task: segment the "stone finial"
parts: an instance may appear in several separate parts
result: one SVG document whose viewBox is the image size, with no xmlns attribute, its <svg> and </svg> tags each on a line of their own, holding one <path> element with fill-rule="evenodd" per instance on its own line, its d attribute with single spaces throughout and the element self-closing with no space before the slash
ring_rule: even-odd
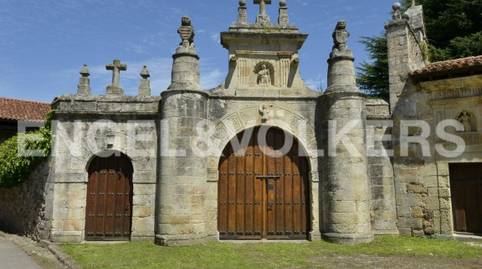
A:
<svg viewBox="0 0 482 269">
<path fill-rule="evenodd" d="M 355 78 L 354 57 L 352 52 L 347 45 L 350 34 L 347 30 L 347 26 L 345 21 L 339 21 L 336 26 L 335 30 L 333 34 L 334 45 L 328 61 L 329 65 L 328 76 L 328 92 L 359 92 L 359 89 L 356 87 Z"/>
<path fill-rule="evenodd" d="M 181 25 L 178 30 L 178 32 L 180 36 L 182 41 L 180 45 L 184 47 L 190 47 L 194 45 L 194 40 L 195 34 L 190 17 L 185 16 L 183 17 L 182 18 Z"/>
<path fill-rule="evenodd" d="M 181 44 L 177 48 L 173 56 L 173 64 L 171 76 L 171 83 L 168 90 L 200 90 L 199 56 L 197 55 L 196 48 L 194 44 L 194 37 L 195 35 L 191 20 L 187 17 L 183 17 L 181 27 L 177 30 L 182 40 Z"/>
<path fill-rule="evenodd" d="M 412 0 L 412 7 L 416 6 L 416 0 Z"/>
<path fill-rule="evenodd" d="M 246 0 L 240 0 L 239 2 L 238 13 L 238 17 L 237 24 L 240 25 L 246 25 L 248 24 L 248 20 L 247 5 Z"/>
<path fill-rule="evenodd" d="M 394 20 L 398 19 L 402 19 L 401 4 L 398 2 L 397 2 L 392 5 L 392 17 Z"/>
<path fill-rule="evenodd" d="M 80 71 L 80 74 L 81 76 L 79 80 L 77 94 L 79 96 L 89 96 L 91 92 L 90 83 L 90 78 L 89 80 L 90 73 L 87 65 L 84 64 Z"/>
<path fill-rule="evenodd" d="M 114 60 L 112 64 L 110 64 L 106 65 L 106 70 L 111 71 L 112 71 L 113 75 L 112 76 L 112 83 L 111 85 L 107 87 L 107 94 L 110 95 L 123 95 L 123 90 L 120 84 L 120 75 L 121 71 L 125 71 L 127 70 L 127 66 L 126 64 L 122 64 L 120 60 L 116 59 L 117 60 Z"/>
<path fill-rule="evenodd" d="M 256 20 L 256 24 L 262 26 L 270 26 L 271 24 L 270 19 L 266 11 L 266 5 L 268 5 L 272 3 L 272 1 L 270 0 L 254 0 L 254 4 L 260 5 L 259 6 L 259 13 Z"/>
<path fill-rule="evenodd" d="M 347 30 L 347 26 L 345 21 L 339 21 L 336 26 L 335 30 L 333 33 L 333 38 L 334 44 L 331 57 L 339 56 L 343 54 L 350 53 L 351 55 L 351 51 L 349 50 L 347 45 L 350 34 Z"/>
<path fill-rule="evenodd" d="M 289 25 L 289 20 L 288 9 L 286 0 L 280 0 L 279 5 L 279 12 L 278 23 L 280 27 L 288 27 Z"/>
<path fill-rule="evenodd" d="M 149 77 L 150 79 L 150 73 L 147 67 L 148 66 L 144 66 L 140 73 L 141 80 L 140 81 L 139 92 L 139 96 L 151 96 L 151 89 L 150 82 Z"/>
</svg>

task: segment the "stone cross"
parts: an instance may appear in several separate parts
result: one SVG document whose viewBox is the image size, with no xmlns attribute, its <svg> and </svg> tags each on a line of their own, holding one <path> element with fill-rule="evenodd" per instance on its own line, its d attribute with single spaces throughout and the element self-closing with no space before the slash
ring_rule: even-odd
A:
<svg viewBox="0 0 482 269">
<path fill-rule="evenodd" d="M 110 71 L 113 71 L 112 82 L 111 88 L 121 88 L 120 83 L 120 73 L 121 71 L 125 71 L 127 70 L 127 66 L 126 64 L 122 64 L 120 60 L 117 59 L 113 61 L 113 64 L 110 64 L 106 65 L 106 69 Z"/>
</svg>

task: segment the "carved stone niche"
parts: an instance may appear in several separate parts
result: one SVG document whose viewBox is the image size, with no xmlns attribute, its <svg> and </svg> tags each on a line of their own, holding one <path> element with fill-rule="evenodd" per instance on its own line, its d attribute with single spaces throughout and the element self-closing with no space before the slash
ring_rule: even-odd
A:
<svg viewBox="0 0 482 269">
<path fill-rule="evenodd" d="M 254 67 L 254 72 L 256 76 L 256 85 L 260 87 L 269 87 L 274 86 L 275 78 L 275 73 L 273 65 L 269 62 L 263 61 L 264 62 L 260 62 Z"/>
<path fill-rule="evenodd" d="M 475 132 L 477 131 L 476 120 L 475 116 L 473 113 L 466 111 L 462 111 L 457 115 L 456 120 L 460 122 L 464 127 L 464 131 L 462 132 Z"/>
</svg>

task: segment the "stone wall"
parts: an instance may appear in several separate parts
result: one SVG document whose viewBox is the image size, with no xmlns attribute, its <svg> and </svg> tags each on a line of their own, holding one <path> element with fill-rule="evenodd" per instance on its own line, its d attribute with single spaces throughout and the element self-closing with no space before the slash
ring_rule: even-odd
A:
<svg viewBox="0 0 482 269">
<path fill-rule="evenodd" d="M 88 175 L 87 170 L 89 162 L 95 155 L 103 152 L 112 151 L 122 152 L 130 158 L 134 169 L 133 180 L 133 197 L 132 240 L 153 239 L 154 235 L 157 174 L 158 169 L 158 141 L 159 133 L 158 122 L 160 97 L 77 97 L 71 98 L 58 98 L 54 106 L 56 117 L 53 123 L 54 137 L 53 153 L 56 157 L 52 163 L 52 183 L 54 191 L 53 200 L 51 240 L 59 242 L 80 242 L 84 240 L 86 198 L 87 192 Z M 137 139 L 131 139 L 138 135 Z"/>
<path fill-rule="evenodd" d="M 449 165 L 453 163 L 465 163 L 482 162 L 482 137 L 480 129 L 475 129 L 469 132 L 457 132 L 456 135 L 464 139 L 466 143 L 466 149 L 461 155 L 449 158 L 440 155 L 435 149 L 436 145 L 442 146 L 446 149 L 453 150 L 454 148 L 452 144 L 442 140 L 434 133 L 439 122 L 449 119 L 455 120 L 461 111 L 469 111 L 476 117 L 475 122 L 479 125 L 482 112 L 480 108 L 480 91 L 476 90 L 482 88 L 481 76 L 469 76 L 467 77 L 446 79 L 442 80 L 422 82 L 415 87 L 407 87 L 402 95 L 393 115 L 395 123 L 393 135 L 395 153 L 394 164 L 395 185 L 398 221 L 398 227 L 401 234 L 420 235 L 452 236 L 454 232 L 453 221 Z M 399 140 L 401 120 L 416 120 L 424 121 L 429 124 L 431 132 L 429 139 L 430 147 L 430 156 L 423 156 L 420 145 L 410 144 L 408 151 L 408 157 L 400 157 L 400 147 Z M 408 136 L 420 136 L 420 128 L 410 128 Z"/>
<path fill-rule="evenodd" d="M 386 121 L 390 121 L 389 104 L 383 100 L 379 99 L 366 99 L 367 117 L 367 139 L 374 142 L 367 146 L 368 154 L 368 174 L 371 193 L 371 220 L 372 228 L 375 234 L 398 234 L 398 230 L 396 225 L 397 219 L 395 201 L 395 193 L 393 173 L 393 167 L 388 152 L 393 149 L 391 141 L 383 141 L 384 137 L 391 136 L 392 129 L 386 125 Z"/>
<path fill-rule="evenodd" d="M 48 211 L 48 207 L 46 197 L 49 190 L 49 185 L 47 184 L 49 172 L 49 162 L 45 161 L 38 166 L 24 183 L 19 186 L 12 188 L 0 188 L 0 229 L 9 232 L 28 236 L 37 239 L 44 239 L 48 238 L 50 230 Z"/>
</svg>

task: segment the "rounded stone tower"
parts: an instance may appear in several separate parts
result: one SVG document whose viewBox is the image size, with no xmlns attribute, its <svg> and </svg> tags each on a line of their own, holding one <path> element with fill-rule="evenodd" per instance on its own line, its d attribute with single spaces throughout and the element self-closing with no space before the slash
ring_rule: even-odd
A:
<svg viewBox="0 0 482 269">
<path fill-rule="evenodd" d="M 195 241 L 206 238 L 204 206 L 205 194 L 205 182 L 207 175 L 207 164 L 206 157 L 197 149 L 201 140 L 202 124 L 207 118 L 207 93 L 200 90 L 199 81 L 199 59 L 194 44 L 194 31 L 189 17 L 183 17 L 181 26 L 178 31 L 182 40 L 173 57 L 172 82 L 168 90 L 162 93 L 162 117 L 160 129 L 160 138 L 161 152 L 157 203 L 156 242 L 163 245 Z"/>
<path fill-rule="evenodd" d="M 340 20 L 333 35 L 335 45 L 328 61 L 329 65 L 328 78 L 328 88 L 325 94 L 326 119 L 328 138 L 325 142 L 328 156 L 324 160 L 324 182 L 322 186 L 323 190 L 323 234 L 326 239 L 336 242 L 352 244 L 372 241 L 373 237 L 370 220 L 370 197 L 367 159 L 365 145 L 365 109 L 364 98 L 357 87 L 355 81 L 354 60 L 352 52 L 347 46 L 349 35 L 346 29 L 346 23 Z"/>
</svg>

